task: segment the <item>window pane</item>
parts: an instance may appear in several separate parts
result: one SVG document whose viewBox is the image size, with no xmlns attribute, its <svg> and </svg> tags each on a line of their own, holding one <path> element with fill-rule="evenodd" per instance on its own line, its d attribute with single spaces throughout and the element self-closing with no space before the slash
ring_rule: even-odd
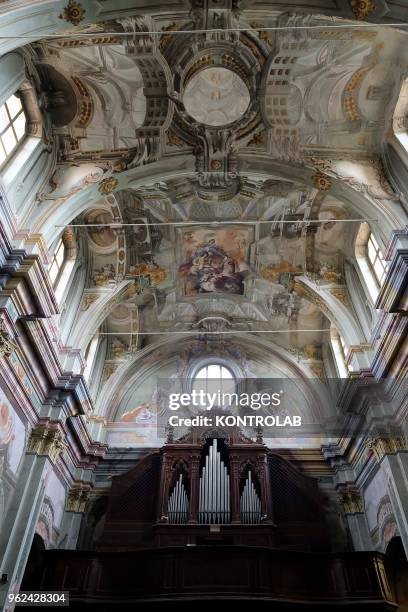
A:
<svg viewBox="0 0 408 612">
<path fill-rule="evenodd" d="M 368 254 L 369 260 L 373 263 L 375 259 L 376 255 L 376 250 L 371 240 L 371 238 L 368 243 Z"/>
<path fill-rule="evenodd" d="M 377 241 L 372 233 L 370 235 L 370 240 L 372 243 L 375 249 L 376 250 L 380 249 Z"/>
<path fill-rule="evenodd" d="M 232 373 L 227 369 L 228 368 L 223 367 L 221 369 L 221 377 L 224 379 L 233 379 Z"/>
<path fill-rule="evenodd" d="M 219 393 L 234 393 L 236 390 L 236 382 L 234 377 L 230 370 L 227 368 L 218 364 L 211 364 L 205 366 L 198 371 L 193 382 L 192 389 L 198 391 L 202 390 L 206 393 L 218 394 Z"/>
<path fill-rule="evenodd" d="M 9 123 L 9 119 L 6 110 L 5 105 L 2 105 L 0 108 L 0 132 L 2 132 L 6 127 Z"/>
<path fill-rule="evenodd" d="M 212 364 L 208 366 L 208 378 L 218 379 L 221 377 L 220 366 L 217 364 Z"/>
<path fill-rule="evenodd" d="M 201 369 L 200 370 L 197 374 L 195 378 L 199 379 L 203 379 L 207 378 L 207 367 L 205 367 Z"/>
<path fill-rule="evenodd" d="M 17 96 L 13 95 L 7 100 L 6 104 L 12 119 L 19 113 L 22 108 L 21 102 L 19 98 Z"/>
<path fill-rule="evenodd" d="M 55 257 L 56 260 L 59 268 L 62 264 L 64 259 L 65 248 L 63 242 L 61 241 L 62 242 L 58 245 L 57 250 Z"/>
<path fill-rule="evenodd" d="M 8 156 L 11 152 L 13 150 L 17 143 L 17 141 L 14 135 L 12 128 L 11 127 L 6 130 L 6 131 L 1 138 L 5 149 Z"/>
<path fill-rule="evenodd" d="M 54 261 L 50 268 L 49 273 L 52 283 L 54 283 L 58 274 L 58 267 L 55 261 Z"/>
<path fill-rule="evenodd" d="M 382 276 L 383 276 L 384 270 L 383 266 L 380 260 L 377 259 L 377 260 L 374 265 L 374 270 L 378 280 L 381 280 Z"/>
<path fill-rule="evenodd" d="M 0 144 L 0 166 L 3 163 L 6 158 L 6 155 L 3 147 L 1 143 Z"/>
<path fill-rule="evenodd" d="M 25 134 L 26 120 L 24 113 L 20 113 L 20 114 L 15 120 L 13 125 L 18 139 L 20 141 Z"/>
</svg>

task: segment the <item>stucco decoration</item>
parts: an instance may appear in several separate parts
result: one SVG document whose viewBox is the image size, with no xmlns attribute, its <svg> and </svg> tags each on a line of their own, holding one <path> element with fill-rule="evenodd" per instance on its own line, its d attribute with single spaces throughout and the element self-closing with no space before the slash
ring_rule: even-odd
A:
<svg viewBox="0 0 408 612">
<path fill-rule="evenodd" d="M 63 12 L 59 17 L 59 18 L 64 20 L 76 26 L 80 24 L 85 17 L 86 12 L 82 5 L 77 2 L 73 0 L 69 0 L 69 1 L 66 7 L 64 7 Z"/>
</svg>

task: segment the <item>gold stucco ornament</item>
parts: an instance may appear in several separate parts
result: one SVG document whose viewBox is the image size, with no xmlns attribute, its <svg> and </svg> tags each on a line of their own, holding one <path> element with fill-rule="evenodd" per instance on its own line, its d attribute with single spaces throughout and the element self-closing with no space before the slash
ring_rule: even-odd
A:
<svg viewBox="0 0 408 612">
<path fill-rule="evenodd" d="M 78 25 L 84 19 L 86 11 L 79 3 L 74 0 L 69 0 L 68 5 L 63 9 L 63 13 L 58 17 L 74 25 Z"/>
<path fill-rule="evenodd" d="M 369 14 L 375 10 L 375 3 L 371 0 L 351 0 L 350 3 L 351 8 L 357 20 L 361 20 L 365 19 Z"/>
<path fill-rule="evenodd" d="M 327 191 L 331 188 L 332 184 L 331 178 L 328 176 L 322 173 L 317 173 L 313 177 L 312 176 L 315 187 L 321 191 Z"/>
<path fill-rule="evenodd" d="M 113 177 L 109 177 L 102 180 L 99 186 L 99 192 L 100 192 L 104 194 L 109 194 L 113 192 L 114 190 L 118 185 L 118 179 L 117 179 Z"/>
</svg>

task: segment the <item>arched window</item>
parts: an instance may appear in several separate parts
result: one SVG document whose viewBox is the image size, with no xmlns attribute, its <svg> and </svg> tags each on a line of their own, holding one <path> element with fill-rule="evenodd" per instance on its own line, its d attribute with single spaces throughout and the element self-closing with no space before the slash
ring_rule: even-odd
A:
<svg viewBox="0 0 408 612">
<path fill-rule="evenodd" d="M 209 393 L 215 394 L 234 393 L 236 390 L 236 381 L 230 369 L 223 365 L 218 363 L 208 363 L 200 368 L 195 375 L 193 379 L 192 390 L 199 392 L 203 390 L 205 394 Z M 218 407 L 218 402 L 216 402 L 215 407 Z"/>
<path fill-rule="evenodd" d="M 370 232 L 367 245 L 368 258 L 372 267 L 372 269 L 376 277 L 379 286 L 382 286 L 388 267 L 387 263 L 384 259 L 384 257 L 376 239 L 375 238 L 372 232 Z"/>
<path fill-rule="evenodd" d="M 384 281 L 388 269 L 388 265 L 383 255 L 381 248 L 368 223 L 365 222 L 361 224 L 357 237 L 355 247 L 355 253 L 358 265 L 362 274 L 363 279 L 371 298 L 375 303 L 380 289 Z"/>
<path fill-rule="evenodd" d="M 65 258 L 65 247 L 63 239 L 61 237 L 58 242 L 50 263 L 49 272 L 50 278 L 52 283 L 55 288 L 61 275 Z"/>
<path fill-rule="evenodd" d="M 349 350 L 341 335 L 336 328 L 332 326 L 330 332 L 330 336 L 332 351 L 339 377 L 342 378 L 347 378 L 351 369 L 351 366 L 347 365 L 347 359 Z"/>
<path fill-rule="evenodd" d="M 61 302 L 68 285 L 69 280 L 75 264 L 76 256 L 76 242 L 73 230 L 71 227 L 65 229 L 63 233 L 57 242 L 51 258 L 48 271 L 55 293 L 58 302 Z"/>
<path fill-rule="evenodd" d="M 87 382 L 89 381 L 92 372 L 96 357 L 99 343 L 99 335 L 97 332 L 92 338 L 86 350 L 85 355 L 86 364 L 85 369 L 83 375 Z"/>
<path fill-rule="evenodd" d="M 0 108 L 0 167 L 9 160 L 15 151 L 18 145 L 23 139 L 26 133 L 26 114 L 21 101 L 20 97 L 12 94 Z"/>
</svg>

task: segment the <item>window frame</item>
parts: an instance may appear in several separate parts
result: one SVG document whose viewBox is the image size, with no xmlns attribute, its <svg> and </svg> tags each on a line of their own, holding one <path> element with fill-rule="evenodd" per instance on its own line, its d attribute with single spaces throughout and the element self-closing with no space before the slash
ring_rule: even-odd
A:
<svg viewBox="0 0 408 612">
<path fill-rule="evenodd" d="M 238 393 L 238 381 L 233 369 L 223 362 L 216 359 L 212 359 L 198 365 L 191 377 L 190 384 L 190 392 L 195 390 L 199 391 L 201 389 L 206 393 L 210 392 L 215 393 L 219 391 L 221 395 L 224 393 Z M 208 376 L 209 368 L 219 367 L 220 377 Z M 220 381 L 220 384 L 215 388 L 209 388 L 209 381 Z M 205 370 L 206 374 L 205 376 L 198 376 Z M 228 376 L 222 376 L 223 372 L 228 373 Z M 226 382 L 223 384 L 224 381 L 229 381 L 229 386 L 226 386 Z M 214 406 L 214 408 L 224 408 L 222 407 Z"/>
<path fill-rule="evenodd" d="M 89 385 L 91 377 L 96 361 L 98 351 L 100 343 L 100 335 L 98 330 L 92 337 L 85 351 L 84 359 L 86 363 L 84 368 L 83 375 L 85 379 Z"/>
<path fill-rule="evenodd" d="M 344 339 L 341 334 L 336 327 L 332 326 L 330 330 L 330 342 L 332 353 L 338 374 L 340 379 L 348 378 L 352 368 L 347 364 L 349 349 Z"/>
<path fill-rule="evenodd" d="M 4 128 L 0 132 L 0 153 L 2 150 L 5 156 L 0 163 L 0 170 L 3 170 L 4 168 L 10 161 L 24 142 L 27 136 L 29 120 L 28 114 L 24 102 L 24 97 L 18 89 L 5 100 L 0 106 L 0 109 L 4 107 L 8 118 L 8 122 Z M 6 147 L 3 141 L 3 135 L 11 128 L 16 142 L 12 149 L 7 153 Z M 14 97 L 18 99 L 21 107 L 17 113 L 13 117 L 9 108 L 10 100 Z M 19 138 L 17 135 L 15 124 L 17 120 L 22 114 L 24 117 L 24 132 Z"/>
<path fill-rule="evenodd" d="M 359 227 L 354 246 L 354 252 L 361 283 L 367 295 L 374 306 L 386 277 L 389 265 L 385 259 L 379 242 L 371 226 L 366 222 L 362 222 Z M 382 267 L 385 273 L 380 277 L 381 283 L 374 266 L 378 261 Z M 369 242 L 376 253 L 375 257 L 371 257 L 369 250 Z"/>
<path fill-rule="evenodd" d="M 75 234 L 72 228 L 68 226 L 55 241 L 54 244 L 56 244 L 55 248 L 52 252 L 50 264 L 48 266 L 48 274 L 58 303 L 60 304 L 65 294 L 68 289 L 77 258 L 77 246 Z M 52 267 L 56 262 L 59 267 L 57 274 L 53 280 L 50 273 Z M 64 254 L 60 266 L 57 260 L 58 254 L 61 248 L 61 241 L 64 248 Z"/>
<path fill-rule="evenodd" d="M 56 289 L 61 278 L 63 271 L 67 258 L 67 250 L 66 246 L 64 242 L 63 235 L 61 234 L 53 254 L 51 261 L 49 265 L 48 271 L 53 288 Z M 57 273 L 53 280 L 52 276 L 51 271 L 55 263 L 57 266 Z M 58 258 L 58 254 L 62 247 L 63 251 L 63 255 L 61 263 L 59 265 Z"/>
<path fill-rule="evenodd" d="M 381 288 L 384 282 L 389 266 L 385 259 L 381 249 L 372 231 L 370 230 L 367 243 L 367 257 L 374 275 L 378 284 L 379 288 Z M 376 266 L 377 263 L 379 263 L 382 269 L 382 273 L 380 277 L 379 275 Z M 370 249 L 370 245 L 374 251 L 374 255 L 372 255 Z"/>
</svg>

